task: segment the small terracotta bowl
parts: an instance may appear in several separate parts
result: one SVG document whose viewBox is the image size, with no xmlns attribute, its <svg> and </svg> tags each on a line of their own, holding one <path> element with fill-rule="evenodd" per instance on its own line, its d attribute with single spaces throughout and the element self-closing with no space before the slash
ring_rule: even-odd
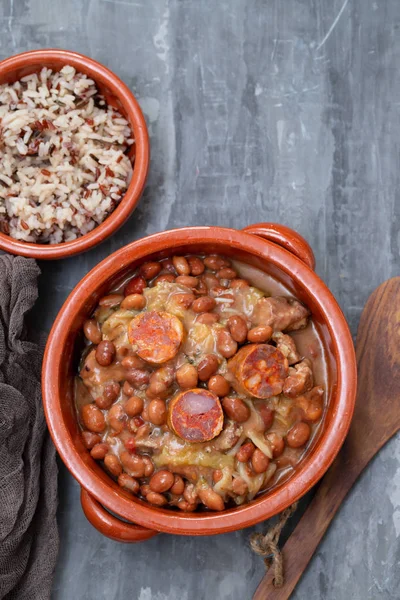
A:
<svg viewBox="0 0 400 600">
<path fill-rule="evenodd" d="M 103 241 L 121 227 L 134 210 L 142 194 L 147 176 L 149 164 L 149 142 L 148 133 L 144 117 L 138 103 L 129 89 L 117 76 L 104 66 L 88 57 L 71 51 L 54 49 L 28 51 L 11 57 L 0 62 L 0 84 L 14 82 L 27 75 L 39 71 L 45 66 L 57 70 L 68 64 L 94 80 L 108 103 L 119 110 L 128 121 L 132 129 L 135 142 L 128 156 L 134 165 L 132 179 L 124 196 L 115 210 L 98 226 L 90 232 L 72 241 L 55 244 L 39 244 L 20 241 L 0 232 L 0 249 L 7 252 L 43 260 L 65 258 L 88 250 Z"/>
<path fill-rule="evenodd" d="M 61 458 L 82 487 L 81 499 L 84 511 L 91 523 L 107 536 L 117 540 L 134 542 L 149 538 L 157 532 L 164 532 L 187 535 L 205 535 L 221 533 L 244 528 L 276 515 L 306 493 L 324 474 L 336 456 L 346 436 L 353 411 L 356 391 L 356 365 L 353 343 L 345 318 L 330 291 L 314 272 L 314 256 L 307 242 L 292 230 L 282 226 L 265 223 L 248 227 L 244 231 L 214 227 L 192 227 L 159 233 L 134 242 L 114 253 L 89 272 L 71 293 L 58 315 L 50 334 L 45 352 L 42 376 L 44 408 L 51 435 Z M 154 507 L 125 493 L 91 457 L 83 445 L 74 409 L 73 382 L 82 341 L 81 330 L 84 321 L 91 313 L 100 298 L 129 271 L 146 261 L 159 259 L 176 254 L 197 253 L 202 252 L 224 254 L 257 267 L 284 283 L 291 293 L 304 302 L 311 311 L 325 350 L 328 375 L 328 408 L 322 430 L 315 444 L 300 464 L 292 477 L 266 494 L 261 494 L 249 504 L 217 513 L 211 512 L 186 514 Z"/>
</svg>

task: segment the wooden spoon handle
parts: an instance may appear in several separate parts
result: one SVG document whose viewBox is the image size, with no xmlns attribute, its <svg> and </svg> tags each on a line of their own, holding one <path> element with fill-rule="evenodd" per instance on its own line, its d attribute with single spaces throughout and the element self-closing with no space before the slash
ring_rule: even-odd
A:
<svg viewBox="0 0 400 600">
<path fill-rule="evenodd" d="M 347 460 L 346 444 L 323 479 L 312 501 L 283 548 L 284 571 L 285 579 L 283 586 L 279 588 L 274 587 L 273 582 L 274 577 L 273 568 L 268 570 L 261 581 L 252 600 L 287 600 L 291 594 L 313 555 L 323 536 L 345 497 L 365 465 L 355 464 Z"/>
</svg>

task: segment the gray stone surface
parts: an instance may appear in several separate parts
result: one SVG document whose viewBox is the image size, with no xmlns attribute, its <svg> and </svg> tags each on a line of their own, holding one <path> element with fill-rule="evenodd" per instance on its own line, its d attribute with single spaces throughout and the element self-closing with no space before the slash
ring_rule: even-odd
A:
<svg viewBox="0 0 400 600">
<path fill-rule="evenodd" d="M 25 50 L 46 47 L 65 47 L 90 55 L 115 71 L 137 95 L 148 121 L 152 147 L 151 170 L 145 195 L 136 213 L 116 236 L 88 254 L 59 263 L 42 264 L 41 295 L 34 317 L 47 331 L 70 290 L 91 267 L 117 248 L 147 234 L 176 226 L 214 224 L 239 228 L 253 222 L 271 220 L 291 226 L 307 237 L 316 252 L 318 272 L 339 300 L 355 334 L 362 307 L 371 291 L 382 281 L 400 272 L 400 171 L 399 166 L 400 114 L 400 2 L 396 0 L 57 0 L 1 0 L 0 5 L 0 58 Z M 247 545 L 249 530 L 217 537 L 191 538 L 160 536 L 142 545 L 121 545 L 103 538 L 86 521 L 80 507 L 78 486 L 61 466 L 59 519 L 61 535 L 61 549 L 54 587 L 54 600 L 82 599 L 189 600 L 251 598 L 264 571 L 262 560 L 252 555 Z M 307 600 L 389 599 L 400 598 L 400 448 L 398 437 L 387 445 L 358 482 L 329 531 L 293 597 Z"/>
</svg>

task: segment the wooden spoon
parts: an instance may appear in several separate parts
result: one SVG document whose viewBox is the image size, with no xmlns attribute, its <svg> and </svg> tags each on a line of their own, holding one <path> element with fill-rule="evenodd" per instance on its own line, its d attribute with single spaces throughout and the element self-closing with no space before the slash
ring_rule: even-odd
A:
<svg viewBox="0 0 400 600">
<path fill-rule="evenodd" d="M 354 415 L 348 435 L 340 452 L 321 482 L 312 501 L 283 548 L 283 557 L 285 565 L 285 582 L 281 588 L 274 588 L 273 583 L 273 568 L 266 573 L 256 591 L 253 600 L 286 600 L 290 596 L 343 500 L 360 474 L 374 456 L 389 439 L 400 429 L 400 412 L 398 398 L 400 391 L 400 277 L 395 277 L 382 284 L 371 294 L 362 313 L 357 334 L 356 351 L 358 370 L 358 389 Z"/>
</svg>

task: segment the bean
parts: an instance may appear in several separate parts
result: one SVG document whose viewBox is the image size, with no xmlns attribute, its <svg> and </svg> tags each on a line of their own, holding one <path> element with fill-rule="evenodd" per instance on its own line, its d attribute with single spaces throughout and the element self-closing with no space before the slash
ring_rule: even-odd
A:
<svg viewBox="0 0 400 600">
<path fill-rule="evenodd" d="M 159 284 L 159 283 L 166 282 L 172 283 L 175 281 L 175 277 L 174 275 L 170 273 L 167 273 L 165 274 L 160 275 L 154 280 L 153 285 L 155 286 Z"/>
<path fill-rule="evenodd" d="M 205 273 L 202 277 L 202 281 L 204 282 L 207 287 L 207 289 L 211 289 L 215 287 L 220 285 L 220 282 L 216 276 L 210 273 Z"/>
<path fill-rule="evenodd" d="M 148 413 L 150 422 L 158 426 L 162 425 L 166 422 L 167 414 L 166 406 L 164 401 L 160 399 L 152 399 L 148 406 Z"/>
<path fill-rule="evenodd" d="M 274 418 L 274 411 L 270 408 L 268 407 L 266 403 L 261 403 L 261 402 L 255 406 L 257 407 L 263 421 L 265 427 L 264 431 L 270 428 L 272 425 Z"/>
<path fill-rule="evenodd" d="M 238 423 L 242 423 L 248 420 L 250 416 L 250 410 L 246 403 L 240 398 L 234 397 L 225 397 L 221 402 L 224 411 L 229 418 Z"/>
<path fill-rule="evenodd" d="M 188 503 L 186 500 L 182 499 L 177 503 L 177 507 L 184 512 L 193 512 L 197 507 L 197 505 Z"/>
<path fill-rule="evenodd" d="M 218 255 L 211 255 L 206 257 L 205 257 L 203 262 L 207 268 L 213 271 L 217 271 L 225 267 L 229 267 L 231 262 L 227 260 Z"/>
<path fill-rule="evenodd" d="M 144 484 L 140 486 L 140 492 L 142 496 L 146 497 L 149 492 L 150 492 L 150 488 L 148 484 Z"/>
<path fill-rule="evenodd" d="M 197 295 L 207 295 L 208 293 L 208 288 L 204 280 L 200 279 L 199 278 L 199 282 L 197 288 L 194 290 Z"/>
<path fill-rule="evenodd" d="M 246 280 L 242 279 L 232 279 L 230 283 L 230 288 L 233 289 L 244 289 L 249 288 L 249 284 Z"/>
<path fill-rule="evenodd" d="M 221 469 L 215 469 L 213 472 L 212 478 L 214 483 L 216 483 L 222 479 L 223 475 L 223 473 Z"/>
<path fill-rule="evenodd" d="M 150 280 L 157 276 L 160 272 L 162 267 L 160 263 L 156 262 L 147 262 L 140 266 L 139 271 L 142 276 L 147 280 Z"/>
<path fill-rule="evenodd" d="M 229 318 L 227 322 L 228 329 L 234 341 L 239 343 L 243 343 L 246 339 L 247 335 L 247 325 L 245 319 L 239 315 L 234 315 Z"/>
<path fill-rule="evenodd" d="M 85 321 L 83 328 L 85 336 L 91 343 L 96 345 L 101 342 L 102 336 L 99 324 L 95 319 L 89 319 Z"/>
<path fill-rule="evenodd" d="M 223 268 L 219 270 L 218 270 L 215 276 L 219 279 L 224 279 L 231 280 L 236 279 L 237 275 L 236 271 L 230 268 Z"/>
<path fill-rule="evenodd" d="M 149 383 L 150 377 L 150 373 L 146 370 L 139 369 L 135 368 L 131 368 L 125 373 L 126 380 L 136 388 L 138 389 L 142 389 Z"/>
<path fill-rule="evenodd" d="M 298 422 L 290 429 L 286 437 L 287 444 L 292 448 L 298 448 L 304 446 L 310 437 L 311 431 L 310 427 L 307 423 L 303 422 Z"/>
<path fill-rule="evenodd" d="M 126 297 L 133 294 L 142 294 L 143 290 L 146 288 L 147 284 L 145 278 L 140 275 L 133 277 L 127 284 L 124 290 L 124 293 L 125 297 Z"/>
<path fill-rule="evenodd" d="M 91 449 L 97 444 L 101 442 L 101 439 L 99 435 L 91 432 L 89 431 L 83 431 L 81 435 L 82 435 L 83 442 L 84 444 L 87 449 Z"/>
<path fill-rule="evenodd" d="M 216 304 L 216 303 L 215 299 L 210 297 L 211 296 L 203 296 L 201 297 L 196 299 L 193 303 L 191 307 L 194 312 L 198 313 L 209 312 L 215 308 Z"/>
<path fill-rule="evenodd" d="M 323 410 L 321 398 L 311 398 L 311 399 L 306 396 L 300 396 L 296 398 L 296 405 L 301 409 L 303 413 L 303 418 L 300 420 L 304 420 L 314 422 L 318 421 L 321 418 Z M 292 413 L 293 415 L 293 408 Z"/>
<path fill-rule="evenodd" d="M 159 368 L 153 372 L 150 378 L 150 385 L 162 384 L 166 390 L 171 386 L 174 380 L 174 369 L 170 366 L 164 366 Z"/>
<path fill-rule="evenodd" d="M 92 449 L 90 453 L 92 457 L 96 460 L 103 460 L 108 452 L 109 448 L 108 444 L 104 443 L 97 443 Z"/>
<path fill-rule="evenodd" d="M 219 366 L 219 362 L 217 356 L 213 354 L 208 354 L 200 361 L 197 367 L 198 375 L 199 380 L 204 382 L 208 380 L 217 370 Z"/>
<path fill-rule="evenodd" d="M 210 488 L 201 488 L 198 492 L 200 498 L 204 505 L 211 510 L 220 511 L 224 510 L 225 506 L 222 497 L 216 492 Z"/>
<path fill-rule="evenodd" d="M 144 476 L 145 470 L 145 464 L 142 457 L 136 454 L 131 454 L 127 451 L 123 451 L 120 456 L 121 462 L 123 466 L 125 471 L 131 476 L 140 478 Z"/>
<path fill-rule="evenodd" d="M 121 304 L 121 309 L 132 310 L 142 310 L 146 305 L 146 301 L 145 297 L 141 294 L 134 293 L 125 297 Z"/>
<path fill-rule="evenodd" d="M 198 380 L 198 375 L 197 370 L 195 366 L 188 363 L 184 363 L 176 372 L 176 379 L 179 386 L 183 389 L 187 389 L 196 388 Z"/>
<path fill-rule="evenodd" d="M 168 258 L 161 261 L 162 270 L 161 273 L 169 273 L 175 275 L 177 274 L 175 268 L 171 259 L 169 258 Z"/>
<path fill-rule="evenodd" d="M 199 280 L 195 277 L 187 275 L 181 275 L 176 278 L 175 282 L 182 285 L 190 288 L 194 288 L 198 286 Z"/>
<path fill-rule="evenodd" d="M 99 300 L 99 306 L 110 308 L 120 305 L 124 297 L 123 295 L 119 294 L 111 294 L 106 296 L 105 296 Z"/>
<path fill-rule="evenodd" d="M 232 357 L 236 353 L 238 345 L 236 341 L 234 340 L 229 332 L 225 330 L 221 330 L 218 335 L 217 340 L 217 348 L 219 352 L 223 357 L 228 358 Z"/>
<path fill-rule="evenodd" d="M 162 494 L 151 491 L 146 495 L 146 500 L 150 503 L 157 506 L 163 506 L 167 504 L 167 500 Z"/>
<path fill-rule="evenodd" d="M 111 474 L 115 476 L 119 476 L 122 472 L 122 467 L 118 457 L 112 454 L 107 454 L 104 459 L 104 463 L 106 467 L 110 472 Z"/>
<path fill-rule="evenodd" d="M 270 326 L 260 326 L 252 328 L 248 331 L 247 338 L 249 342 L 254 343 L 263 343 L 269 341 L 272 335 L 273 331 Z"/>
<path fill-rule="evenodd" d="M 123 488 L 135 494 L 137 494 L 139 490 L 139 485 L 138 481 L 129 475 L 125 473 L 121 473 L 118 478 L 118 484 Z"/>
<path fill-rule="evenodd" d="M 110 408 L 112 404 L 117 398 L 120 392 L 120 387 L 119 383 L 115 381 L 110 382 L 106 383 L 103 389 L 103 396 L 97 398 L 96 401 L 97 406 L 101 409 L 106 409 Z"/>
<path fill-rule="evenodd" d="M 248 462 L 251 458 L 255 450 L 255 445 L 251 442 L 245 442 L 239 449 L 236 455 L 237 460 L 244 463 Z"/>
<path fill-rule="evenodd" d="M 185 500 L 190 504 L 194 504 L 198 502 L 198 495 L 197 491 L 195 487 L 192 483 L 187 483 L 184 490 L 183 495 Z"/>
<path fill-rule="evenodd" d="M 150 489 L 155 492 L 162 493 L 166 492 L 171 488 L 174 483 L 174 475 L 170 471 L 163 469 L 153 474 L 149 482 Z"/>
<path fill-rule="evenodd" d="M 123 385 L 122 390 L 125 395 L 130 396 L 134 395 L 134 389 L 130 384 L 129 382 L 125 381 Z"/>
<path fill-rule="evenodd" d="M 95 357 L 97 362 L 100 366 L 109 366 L 113 361 L 115 357 L 116 352 L 116 348 L 113 342 L 104 340 L 99 343 L 96 349 Z"/>
<path fill-rule="evenodd" d="M 181 476 L 177 475 L 174 475 L 174 482 L 170 489 L 170 493 L 179 496 L 183 494 L 185 486 L 184 482 Z"/>
<path fill-rule="evenodd" d="M 214 298 L 217 297 L 221 297 L 219 296 L 224 295 L 224 297 L 233 298 L 231 295 L 225 295 L 226 289 L 226 288 L 221 285 L 217 285 L 217 286 L 212 287 L 209 292 L 210 296 Z"/>
<path fill-rule="evenodd" d="M 256 448 L 252 456 L 251 461 L 252 467 L 254 472 L 258 474 L 262 473 L 266 471 L 269 465 L 269 459 L 260 449 Z"/>
<path fill-rule="evenodd" d="M 116 433 L 120 433 L 124 429 L 127 419 L 126 414 L 121 404 L 114 404 L 110 409 L 108 413 L 108 420 L 111 427 Z"/>
<path fill-rule="evenodd" d="M 134 437 L 132 437 L 125 440 L 124 443 L 125 448 L 131 453 L 133 453 L 137 451 L 136 441 Z M 133 434 L 137 430 L 137 426 L 133 427 L 132 426 L 134 419 L 131 419 L 128 424 L 128 428 Z"/>
<path fill-rule="evenodd" d="M 194 256 L 189 256 L 191 257 L 187 257 L 187 259 L 190 269 L 191 275 L 196 276 L 200 275 L 204 272 L 205 268 L 203 261 L 199 258 Z"/>
<path fill-rule="evenodd" d="M 279 456 L 283 453 L 285 447 L 285 443 L 283 437 L 278 434 L 274 432 L 269 434 L 265 436 L 268 442 L 270 443 L 273 456 L 275 458 Z"/>
<path fill-rule="evenodd" d="M 226 396 L 229 392 L 231 387 L 228 381 L 221 375 L 216 374 L 211 377 L 208 382 L 208 389 L 212 392 L 221 397 Z"/>
<path fill-rule="evenodd" d="M 245 496 L 248 492 L 248 487 L 246 483 L 242 478 L 238 477 L 234 477 L 232 483 L 232 491 L 236 494 L 240 496 Z"/>
<path fill-rule="evenodd" d="M 199 323 L 211 326 L 219 321 L 219 315 L 215 313 L 206 313 L 208 312 L 200 314 L 199 315 L 196 319 L 196 323 Z"/>
<path fill-rule="evenodd" d="M 121 365 L 125 368 L 145 369 L 146 367 L 146 363 L 139 357 L 135 355 L 130 355 L 132 356 L 128 356 L 121 361 Z"/>
<path fill-rule="evenodd" d="M 137 396 L 133 395 L 127 400 L 124 406 L 124 409 L 126 413 L 129 417 L 134 417 L 138 415 L 142 412 L 144 405 L 143 399 Z"/>
<path fill-rule="evenodd" d="M 194 294 L 190 293 L 177 293 L 172 296 L 174 302 L 179 305 L 186 309 L 190 308 L 195 299 L 195 298 Z"/>
<path fill-rule="evenodd" d="M 178 275 L 189 275 L 190 273 L 190 267 L 188 262 L 185 257 L 175 256 L 172 259 L 173 264 Z"/>
<path fill-rule="evenodd" d="M 149 477 L 153 474 L 154 470 L 154 465 L 151 459 L 147 456 L 143 456 L 142 458 L 145 465 L 145 469 L 144 474 L 145 477 Z"/>
<path fill-rule="evenodd" d="M 82 419 L 85 426 L 88 430 L 92 432 L 99 433 L 103 431 L 105 427 L 105 419 L 103 414 L 99 408 L 94 404 L 87 404 L 82 407 Z"/>
</svg>

